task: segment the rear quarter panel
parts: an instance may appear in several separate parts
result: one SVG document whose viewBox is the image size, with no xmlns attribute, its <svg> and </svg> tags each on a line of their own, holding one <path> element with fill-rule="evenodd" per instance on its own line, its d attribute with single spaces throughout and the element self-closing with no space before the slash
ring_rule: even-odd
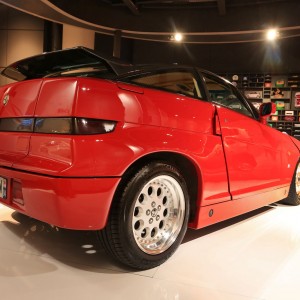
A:
<svg viewBox="0 0 300 300">
<path fill-rule="evenodd" d="M 202 100 L 195 99 L 180 95 L 156 90 L 136 88 L 131 91 L 120 87 L 115 83 L 104 80 L 77 78 L 44 79 L 35 114 L 40 117 L 45 116 L 75 116 L 119 121 L 114 133 L 88 136 L 75 136 L 32 134 L 29 155 L 14 167 L 50 175 L 69 177 L 99 177 L 122 176 L 129 166 L 139 159 L 151 154 L 161 152 L 176 153 L 186 157 L 193 163 L 198 173 L 199 183 L 199 196 L 210 203 L 229 200 L 226 166 L 222 148 L 222 141 L 220 137 L 213 134 L 212 127 L 215 109 L 212 104 Z"/>
</svg>

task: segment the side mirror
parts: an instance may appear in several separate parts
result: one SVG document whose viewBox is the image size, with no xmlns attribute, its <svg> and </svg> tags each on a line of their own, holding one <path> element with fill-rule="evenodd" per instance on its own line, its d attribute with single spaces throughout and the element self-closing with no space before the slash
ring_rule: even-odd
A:
<svg viewBox="0 0 300 300">
<path fill-rule="evenodd" d="M 275 103 L 269 102 L 268 102 L 260 105 L 259 109 L 260 121 L 264 124 L 268 123 L 267 122 L 267 119 L 270 115 L 275 113 L 276 111 L 276 107 Z"/>
</svg>

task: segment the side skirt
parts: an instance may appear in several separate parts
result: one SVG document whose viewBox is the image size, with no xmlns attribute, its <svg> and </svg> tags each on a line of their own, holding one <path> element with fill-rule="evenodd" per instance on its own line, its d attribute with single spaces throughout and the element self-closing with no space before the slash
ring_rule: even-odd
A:
<svg viewBox="0 0 300 300">
<path fill-rule="evenodd" d="M 189 224 L 189 228 L 198 229 L 220 222 L 248 212 L 259 208 L 264 206 L 281 200 L 285 198 L 288 194 L 289 190 L 289 186 L 285 186 L 274 190 L 243 198 L 228 201 L 211 205 L 205 206 L 200 206 L 198 212 L 198 218 L 193 222 Z"/>
</svg>

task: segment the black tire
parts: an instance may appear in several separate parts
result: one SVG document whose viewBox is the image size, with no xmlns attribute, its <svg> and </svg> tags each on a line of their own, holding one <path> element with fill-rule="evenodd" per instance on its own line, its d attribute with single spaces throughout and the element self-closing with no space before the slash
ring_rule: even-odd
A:
<svg viewBox="0 0 300 300">
<path fill-rule="evenodd" d="M 189 212 L 189 198 L 186 183 L 183 177 L 176 168 L 168 164 L 160 162 L 152 162 L 142 168 L 132 177 L 125 184 L 121 185 L 115 196 L 108 221 L 106 226 L 103 230 L 99 231 L 99 237 L 107 253 L 115 258 L 125 265 L 140 270 L 146 270 L 157 266 L 163 263 L 173 254 L 180 244 L 185 234 L 187 227 Z"/>
<path fill-rule="evenodd" d="M 300 162 L 298 162 L 298 163 L 295 170 L 291 184 L 288 196 L 284 199 L 279 202 L 281 203 L 296 206 L 300 204 Z"/>
</svg>

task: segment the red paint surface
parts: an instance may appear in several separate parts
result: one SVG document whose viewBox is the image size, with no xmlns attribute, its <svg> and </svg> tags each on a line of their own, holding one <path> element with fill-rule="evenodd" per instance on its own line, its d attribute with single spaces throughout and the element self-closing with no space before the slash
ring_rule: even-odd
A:
<svg viewBox="0 0 300 300">
<path fill-rule="evenodd" d="M 8 179 L 8 199 L 0 199 L 2 203 L 40 220 L 62 227 L 76 229 L 100 229 L 105 226 L 113 196 L 120 180 L 128 168 L 137 161 L 155 153 L 164 153 L 180 155 L 193 165 L 197 175 L 198 188 L 195 219 L 190 223 L 190 227 L 199 228 L 281 199 L 286 196 L 299 156 L 299 150 L 289 137 L 255 120 L 223 107 L 218 107 L 208 102 L 170 93 L 102 80 L 81 78 L 51 78 L 18 83 L 0 89 L 0 100 L 8 92 L 12 97 L 6 106 L 0 106 L 0 118 L 13 117 L 66 117 L 71 116 L 118 121 L 115 131 L 111 133 L 87 136 L 81 136 L 0 132 L 0 176 Z M 12 184 L 15 179 L 16 194 L 23 196 L 24 206 L 13 202 Z M 212 208 L 215 212 L 211 218 L 207 215 Z"/>
</svg>

